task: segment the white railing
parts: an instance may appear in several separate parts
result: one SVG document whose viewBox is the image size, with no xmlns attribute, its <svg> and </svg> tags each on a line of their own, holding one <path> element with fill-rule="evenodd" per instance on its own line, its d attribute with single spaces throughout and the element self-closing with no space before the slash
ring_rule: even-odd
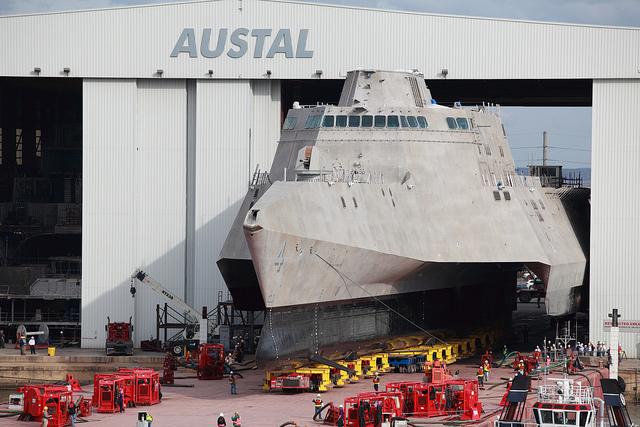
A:
<svg viewBox="0 0 640 427">
<path fill-rule="evenodd" d="M 561 379 L 556 380 L 549 378 L 546 383 L 538 387 L 538 401 L 544 403 L 559 403 L 582 404 L 593 404 L 593 392 L 591 387 L 575 383 L 573 383 L 573 380 Z"/>
</svg>

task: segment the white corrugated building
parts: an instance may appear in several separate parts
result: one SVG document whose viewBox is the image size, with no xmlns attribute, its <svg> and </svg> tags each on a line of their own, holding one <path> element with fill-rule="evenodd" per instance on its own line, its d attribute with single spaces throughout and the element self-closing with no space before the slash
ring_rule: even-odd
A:
<svg viewBox="0 0 640 427">
<path fill-rule="evenodd" d="M 640 29 L 420 14 L 269 0 L 220 0 L 33 15 L 0 17 L 1 58 L 0 78 L 82 79 L 83 188 L 82 247 L 82 346 L 103 347 L 106 316 L 123 320 L 135 316 L 138 341 L 155 334 L 155 305 L 163 300 L 142 288 L 134 302 L 129 293 L 129 275 L 139 266 L 195 306 L 216 305 L 219 291 L 227 291 L 215 263 L 255 166 L 268 170 L 278 137 L 284 103 L 299 93 L 284 93 L 289 81 L 311 88 L 322 80 L 342 80 L 349 69 L 366 66 L 384 69 L 419 69 L 428 79 L 482 86 L 498 79 L 516 88 L 536 82 L 550 82 L 560 88 L 580 82 L 593 107 L 590 330 L 593 341 L 605 339 L 603 323 L 611 307 L 619 308 L 624 320 L 640 320 L 640 286 L 634 283 L 640 272 L 640 167 Z M 640 354 L 640 328 L 637 333 L 622 333 L 622 343 L 630 356 Z"/>
</svg>

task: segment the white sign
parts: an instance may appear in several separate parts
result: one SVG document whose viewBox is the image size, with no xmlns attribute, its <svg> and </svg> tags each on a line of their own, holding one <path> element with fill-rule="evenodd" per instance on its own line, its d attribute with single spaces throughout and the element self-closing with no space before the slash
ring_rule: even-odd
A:
<svg viewBox="0 0 640 427">
<path fill-rule="evenodd" d="M 640 333 L 640 320 L 622 320 L 618 319 L 618 325 L 620 333 Z M 605 331 L 610 330 L 611 326 L 611 320 L 609 319 L 603 321 L 603 326 Z"/>
</svg>

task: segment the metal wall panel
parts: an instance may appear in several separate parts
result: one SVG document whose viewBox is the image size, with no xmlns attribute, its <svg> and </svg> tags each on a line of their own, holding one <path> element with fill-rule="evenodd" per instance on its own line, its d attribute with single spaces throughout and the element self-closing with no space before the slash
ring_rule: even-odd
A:
<svg viewBox="0 0 640 427">
<path fill-rule="evenodd" d="M 249 162 L 250 131 L 253 114 L 252 107 L 253 103 L 250 82 L 238 80 L 234 81 L 200 80 L 197 84 L 196 166 L 195 249 L 195 300 L 210 307 L 218 301 L 218 292 L 222 291 L 226 298 L 227 290 L 216 264 L 222 246 L 247 190 L 252 168 Z"/>
<path fill-rule="evenodd" d="M 223 0 L 147 6 L 0 18 L 0 38 L 3 42 L 3 56 L 8 59 L 0 63 L 0 76 L 30 76 L 35 66 L 41 68 L 41 76 L 63 77 L 63 67 L 70 67 L 72 77 L 153 77 L 158 69 L 164 69 L 164 78 L 205 78 L 212 69 L 214 78 L 263 79 L 269 69 L 273 78 L 315 78 L 315 70 L 323 70 L 322 78 L 342 78 L 347 70 L 364 66 L 386 69 L 420 69 L 428 79 L 440 77 L 441 69 L 449 69 L 448 79 L 475 79 L 496 78 L 515 79 L 564 78 L 639 78 L 640 48 L 640 29 L 545 23 L 387 11 L 270 0 L 245 1 Z M 213 29 L 212 48 L 217 42 L 217 31 L 221 28 L 273 29 L 273 35 L 266 40 L 264 51 L 254 58 L 255 37 L 248 36 L 248 53 L 236 60 L 225 54 L 209 59 L 197 52 L 197 58 L 190 58 L 186 52 L 175 58 L 169 57 L 184 28 L 193 28 L 199 49 L 203 28 Z M 290 28 L 295 52 L 299 29 L 309 29 L 307 48 L 314 51 L 313 58 L 287 58 L 281 53 L 269 59 L 265 56 L 279 28 Z M 228 42 L 224 52 L 232 46 Z"/>
<path fill-rule="evenodd" d="M 187 132 L 186 122 L 187 114 L 186 86 L 184 80 L 139 80 L 137 102 L 136 151 L 135 197 L 133 250 L 134 258 L 140 266 L 165 287 L 179 296 L 184 295 L 185 265 Z M 149 289 L 140 287 L 136 296 L 137 339 L 147 339 L 156 333 L 155 304 L 164 304 L 167 300 Z"/>
<path fill-rule="evenodd" d="M 252 80 L 251 85 L 253 96 L 253 126 L 251 132 L 251 153 L 250 166 L 254 169 L 257 165 L 261 171 L 269 171 L 274 157 L 280 135 L 281 112 L 280 93 L 280 81 L 274 80 Z"/>
<path fill-rule="evenodd" d="M 84 80 L 83 85 L 83 209 L 82 234 L 82 346 L 99 348 L 105 345 L 104 327 L 108 316 L 114 321 L 128 320 L 133 314 L 133 301 L 129 293 L 129 278 L 135 265 L 133 258 L 134 226 L 132 219 L 136 210 L 134 188 L 136 169 L 136 153 L 135 136 L 137 88 L 135 80 Z"/>
<path fill-rule="evenodd" d="M 136 341 L 155 335 L 155 305 L 165 301 L 147 289 L 139 288 L 134 301 L 129 292 L 129 277 L 137 267 L 141 267 L 180 296 L 184 290 L 186 158 L 186 90 L 184 81 L 161 80 L 132 81 L 85 80 L 83 98 L 83 258 L 82 347 L 103 347 L 105 340 L 104 326 L 108 315 L 114 321 L 124 321 L 133 316 L 136 329 Z"/>
<path fill-rule="evenodd" d="M 623 320 L 640 320 L 640 287 L 637 282 L 640 272 L 640 189 L 640 120 L 640 80 L 595 80 L 593 86 L 592 129 L 592 165 L 590 275 L 590 338 L 592 342 L 609 340 L 609 334 L 603 331 L 603 322 L 614 307 L 618 308 Z M 621 343 L 629 357 L 640 357 L 640 333 L 620 333 Z"/>
</svg>

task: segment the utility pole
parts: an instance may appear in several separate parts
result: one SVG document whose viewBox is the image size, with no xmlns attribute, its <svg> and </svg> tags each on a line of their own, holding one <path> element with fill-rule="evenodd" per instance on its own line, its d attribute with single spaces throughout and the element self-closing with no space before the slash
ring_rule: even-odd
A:
<svg viewBox="0 0 640 427">
<path fill-rule="evenodd" d="M 548 158 L 548 139 L 547 132 L 543 130 L 543 166 L 547 166 Z"/>
<path fill-rule="evenodd" d="M 609 378 L 617 380 L 618 376 L 618 351 L 619 333 L 618 318 L 621 317 L 618 313 L 618 309 L 614 308 L 611 314 L 607 314 L 612 320 L 610 331 L 610 340 L 609 351 L 611 359 L 611 364 L 609 367 Z"/>
</svg>

